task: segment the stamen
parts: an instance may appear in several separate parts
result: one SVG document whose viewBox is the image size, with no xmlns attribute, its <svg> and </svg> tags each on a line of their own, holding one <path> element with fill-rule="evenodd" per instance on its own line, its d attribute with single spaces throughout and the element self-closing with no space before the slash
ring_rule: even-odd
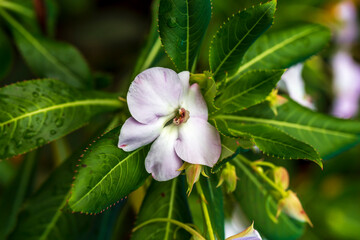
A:
<svg viewBox="0 0 360 240">
<path fill-rule="evenodd" d="M 176 125 L 179 125 L 183 123 L 186 123 L 190 116 L 190 115 L 189 111 L 185 110 L 184 108 L 180 108 L 177 114 L 176 113 L 176 117 L 173 119 L 173 123 Z"/>
</svg>

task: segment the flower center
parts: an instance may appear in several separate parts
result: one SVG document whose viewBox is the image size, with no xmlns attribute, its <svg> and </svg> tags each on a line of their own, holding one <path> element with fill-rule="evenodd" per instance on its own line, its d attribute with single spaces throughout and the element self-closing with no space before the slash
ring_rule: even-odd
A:
<svg viewBox="0 0 360 240">
<path fill-rule="evenodd" d="M 186 123 L 190 116 L 190 115 L 189 111 L 185 110 L 184 108 L 180 108 L 178 111 L 178 112 L 173 120 L 173 123 L 178 126 L 179 125 L 183 123 Z"/>
</svg>

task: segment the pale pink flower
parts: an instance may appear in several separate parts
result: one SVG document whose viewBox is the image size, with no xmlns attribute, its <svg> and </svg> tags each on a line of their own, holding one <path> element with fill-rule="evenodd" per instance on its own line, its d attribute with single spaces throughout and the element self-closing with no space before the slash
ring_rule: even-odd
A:
<svg viewBox="0 0 360 240">
<path fill-rule="evenodd" d="M 145 160 L 145 165 L 147 172 L 151 173 L 154 179 L 161 181 L 165 181 L 177 177 L 180 173 L 179 168 L 183 165 L 183 161 L 193 164 L 205 165 L 211 167 L 216 163 L 219 158 L 221 151 L 221 145 L 219 133 L 212 125 L 208 123 L 208 111 L 206 103 L 202 95 L 198 84 L 189 84 L 190 73 L 185 71 L 178 74 L 170 69 L 156 67 L 148 69 L 139 74 L 132 83 L 128 92 L 127 99 L 129 110 L 132 116 L 124 124 L 120 133 L 118 146 L 125 151 L 132 151 L 140 147 L 153 142 L 149 152 Z"/>
<path fill-rule="evenodd" d="M 334 56 L 331 63 L 332 63 L 334 79 L 335 94 L 336 96 L 332 112 L 333 115 L 342 118 L 350 118 L 354 116 L 358 111 L 360 95 L 360 65 L 354 61 L 351 55 L 345 51 L 338 51 Z"/>
<path fill-rule="evenodd" d="M 303 63 L 299 63 L 299 64 L 293 66 L 286 71 L 283 75 L 281 81 L 283 81 L 285 84 L 290 97 L 295 101 L 301 105 L 308 108 L 312 109 L 316 109 L 313 103 L 311 102 L 310 97 L 306 94 L 304 81 L 302 77 Z"/>
</svg>

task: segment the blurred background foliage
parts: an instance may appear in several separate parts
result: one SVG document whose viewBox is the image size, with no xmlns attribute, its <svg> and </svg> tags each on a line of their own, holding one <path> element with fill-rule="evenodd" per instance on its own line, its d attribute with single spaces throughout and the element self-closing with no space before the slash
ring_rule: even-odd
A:
<svg viewBox="0 0 360 240">
<path fill-rule="evenodd" d="M 65 0 L 57 1 L 25 0 L 36 6 L 37 17 L 35 22 L 28 22 L 28 27 L 57 40 L 67 42 L 78 48 L 87 61 L 95 77 L 97 88 L 104 88 L 109 90 L 126 89 L 132 78 L 137 58 L 146 44 L 146 40 L 149 35 L 152 21 L 151 0 Z M 360 147 L 358 146 L 324 162 L 324 170 L 320 170 L 315 164 L 303 161 L 295 161 L 269 160 L 287 168 L 291 177 L 291 187 L 299 196 L 307 213 L 314 224 L 314 228 L 307 227 L 302 239 L 360 239 L 360 173 Z M 0 161 L 0 197 L 9 194 L 15 181 L 20 180 L 16 176 L 20 174 L 25 178 L 21 195 L 16 197 L 20 205 L 29 196 L 36 191 L 53 169 L 69 156 L 72 151 L 85 144 L 87 140 L 98 133 L 94 129 L 104 129 L 106 125 L 114 116 L 96 119 L 92 124 L 71 134 L 64 139 L 59 140 L 36 151 L 38 161 L 24 161 L 22 156 L 14 158 L 9 161 Z M 329 27 L 335 32 L 338 22 L 334 9 L 339 0 L 279 0 L 274 24 L 269 31 L 273 32 L 311 22 L 321 23 Z M 302 73 L 307 94 L 311 97 L 318 111 L 330 114 L 334 99 L 333 75 L 330 59 L 339 46 L 333 40 L 321 54 L 306 61 Z M 257 0 L 213 0 L 213 15 L 201 53 L 197 71 L 208 70 L 208 47 L 215 32 L 224 21 L 235 12 L 261 2 Z M 103 224 L 93 224 L 95 234 L 89 234 L 96 239 L 111 239 L 110 235 L 105 237 L 109 226 L 115 233 L 112 239 L 126 239 L 133 219 L 140 204 L 135 201 L 120 212 L 121 204 L 116 211 L 108 212 L 96 220 Z M 36 78 L 26 64 L 11 41 L 9 30 L 2 30 L 0 44 L 1 55 L 0 65 L 5 54 L 11 57 L 11 64 L 6 71 L 0 72 L 0 76 L 7 76 L 0 84 L 2 86 L 14 82 Z M 360 45 L 358 39 L 352 43 L 351 53 L 356 62 L 360 60 Z M 173 67 L 163 52 L 157 56 L 158 65 Z M 11 48 L 4 48 L 2 43 L 10 41 Z M 234 209 L 228 209 L 227 215 L 231 215 Z M 353 119 L 359 119 L 359 115 L 354 115 Z M 29 154 L 25 158 L 35 158 Z M 134 192 L 135 196 L 142 193 Z M 0 26 L 5 24 L 0 20 Z M 358 9 L 360 4 L 355 2 Z M 156 36 L 156 31 L 152 36 Z"/>
</svg>

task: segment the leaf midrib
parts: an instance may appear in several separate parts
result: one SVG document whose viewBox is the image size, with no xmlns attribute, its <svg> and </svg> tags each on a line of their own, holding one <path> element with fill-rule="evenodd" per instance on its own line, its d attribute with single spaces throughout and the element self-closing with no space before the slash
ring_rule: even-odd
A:
<svg viewBox="0 0 360 240">
<path fill-rule="evenodd" d="M 65 196 L 64 200 L 62 201 L 60 205 L 56 210 L 56 212 L 51 219 L 50 223 L 46 225 L 46 227 L 43 233 L 40 237 L 39 239 L 41 240 L 45 240 L 52 229 L 63 212 L 61 210 L 66 204 L 67 203 L 67 199 L 70 194 L 70 189 Z"/>
<path fill-rule="evenodd" d="M 269 124 L 286 127 L 304 130 L 311 131 L 319 132 L 319 133 L 337 136 L 347 138 L 354 138 L 355 134 L 346 133 L 334 130 L 331 130 L 322 128 L 303 125 L 296 123 L 287 122 L 283 121 L 267 119 L 240 116 L 226 115 L 220 115 L 213 117 L 216 119 L 238 120 L 241 121 L 253 122 Z"/>
<path fill-rule="evenodd" d="M 294 149 L 295 150 L 299 151 L 310 157 L 308 159 L 314 160 L 311 154 L 310 154 L 306 151 L 300 148 L 298 148 L 294 146 L 287 144 L 283 142 L 278 141 L 266 138 L 254 135 L 250 133 L 246 133 L 238 130 L 229 128 L 229 131 L 235 132 L 236 133 L 245 135 L 249 135 L 255 139 L 255 142 L 257 138 L 258 139 L 269 142 L 276 144 L 282 145 L 282 146 Z M 320 158 L 319 157 L 314 159 L 315 160 L 320 160 Z M 297 141 L 294 139 L 293 139 L 293 140 Z"/>
<path fill-rule="evenodd" d="M 115 99 L 93 99 L 89 100 L 82 100 L 64 103 L 44 108 L 36 110 L 36 111 L 29 112 L 27 113 L 11 119 L 5 122 L 1 123 L 0 122 L 0 127 L 2 127 L 8 124 L 10 124 L 24 118 L 31 117 L 38 114 L 47 112 L 63 108 L 74 107 L 82 106 L 95 105 L 112 106 L 116 107 L 120 107 L 121 106 L 121 102 Z"/>
<path fill-rule="evenodd" d="M 101 184 L 104 180 L 105 179 L 117 168 L 123 164 L 131 158 L 136 154 L 144 148 L 140 148 L 132 152 L 125 158 L 114 166 L 111 170 L 102 177 L 97 184 L 93 187 L 84 195 L 78 200 L 70 205 L 74 210 L 74 207 L 78 204 L 85 198 Z"/>
<path fill-rule="evenodd" d="M 320 27 L 316 26 L 315 27 L 308 29 L 304 30 L 304 31 L 294 35 L 290 38 L 286 39 L 283 41 L 279 43 L 268 49 L 262 53 L 253 58 L 240 67 L 236 73 L 231 77 L 227 80 L 229 81 L 240 74 L 240 73 L 245 71 L 245 70 L 253 65 L 257 62 L 264 58 L 273 53 L 279 49 L 303 37 L 316 31 L 316 30 Z"/>
<path fill-rule="evenodd" d="M 271 3 L 269 7 L 264 13 L 256 22 L 247 32 L 243 37 L 230 51 L 220 63 L 216 69 L 216 70 L 213 75 L 215 76 L 219 70 L 220 70 L 222 66 L 232 54 L 235 50 L 243 41 L 258 24 L 268 12 L 272 7 Z"/>
</svg>

